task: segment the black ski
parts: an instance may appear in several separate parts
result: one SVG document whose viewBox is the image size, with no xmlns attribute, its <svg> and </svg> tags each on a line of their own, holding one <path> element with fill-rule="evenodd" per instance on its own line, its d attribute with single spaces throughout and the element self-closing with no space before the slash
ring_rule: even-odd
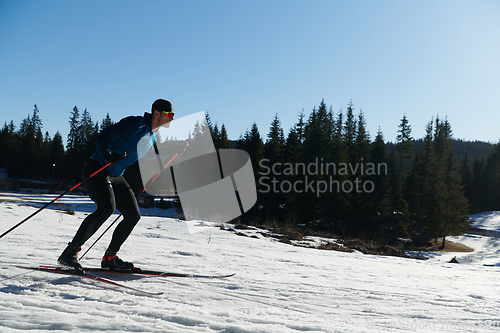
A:
<svg viewBox="0 0 500 333">
<path fill-rule="evenodd" d="M 164 277 L 177 277 L 188 278 L 211 279 L 222 279 L 231 277 L 235 275 L 236 273 L 225 275 L 207 275 L 184 273 L 168 272 L 149 270 L 143 270 L 139 268 L 135 268 L 131 270 L 117 271 L 107 269 L 99 268 L 92 268 L 86 267 L 88 268 L 83 268 L 84 271 L 89 272 L 105 273 L 122 274 L 133 274 L 153 276 Z"/>
<path fill-rule="evenodd" d="M 135 268 L 131 270 L 111 270 L 102 268 L 92 267 L 84 267 L 83 270 L 84 272 L 97 273 L 124 274 L 132 274 L 152 276 L 165 277 L 177 277 L 188 278 L 211 279 L 222 279 L 231 277 L 235 275 L 236 273 L 225 275 L 207 275 L 186 273 L 170 272 L 159 271 L 149 270 L 143 270 L 139 268 Z M 40 265 L 39 267 L 43 269 L 49 269 L 72 270 L 74 269 L 55 266 L 50 266 Z M 38 269 L 36 268 L 30 268 L 33 269 Z"/>
<path fill-rule="evenodd" d="M 75 269 L 58 267 L 52 266 L 44 266 L 32 267 L 16 265 L 15 267 L 26 269 L 35 270 L 54 273 L 59 274 L 69 275 L 86 278 L 106 283 L 119 287 L 130 290 L 147 295 L 153 296 L 157 296 L 163 294 L 163 292 L 150 292 L 142 290 L 121 284 L 111 280 L 93 275 L 84 270 L 79 270 Z"/>
</svg>

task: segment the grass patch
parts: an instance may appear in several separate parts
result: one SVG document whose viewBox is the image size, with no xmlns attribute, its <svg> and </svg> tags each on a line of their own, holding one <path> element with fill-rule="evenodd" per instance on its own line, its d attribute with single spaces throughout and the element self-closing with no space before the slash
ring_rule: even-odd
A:
<svg viewBox="0 0 500 333">
<path fill-rule="evenodd" d="M 425 245 L 415 247 L 411 247 L 411 250 L 415 251 L 432 252 L 472 252 L 475 250 L 462 244 L 452 242 L 448 240 L 445 243 L 445 247 L 441 249 L 442 243 L 443 242 L 439 241 L 435 243 L 432 243 Z M 410 250 L 410 247 L 405 249 Z"/>
</svg>

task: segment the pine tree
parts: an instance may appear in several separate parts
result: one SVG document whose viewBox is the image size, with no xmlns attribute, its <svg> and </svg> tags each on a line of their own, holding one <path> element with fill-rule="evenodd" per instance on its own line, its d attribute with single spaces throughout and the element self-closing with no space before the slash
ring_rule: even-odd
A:
<svg viewBox="0 0 500 333">
<path fill-rule="evenodd" d="M 424 138 L 421 155 L 417 154 L 413 166 L 412 176 L 408 181 L 409 185 L 406 187 L 408 197 L 407 201 L 410 205 L 410 211 L 417 226 L 417 230 L 420 234 L 422 240 L 426 229 L 437 223 L 436 218 L 436 203 L 439 203 L 438 192 L 439 185 L 438 168 L 435 150 L 435 146 L 433 143 L 433 120 L 426 125 L 426 134 Z"/>
<path fill-rule="evenodd" d="M 42 122 L 38 114 L 39 110 L 35 103 L 32 116 L 29 116 L 22 121 L 19 131 L 20 144 L 23 148 L 23 153 L 21 156 L 20 172 L 21 176 L 31 178 L 40 178 L 38 173 L 39 167 L 43 165 L 42 158 L 43 135 L 41 130 L 42 126 Z"/>
<path fill-rule="evenodd" d="M 447 119 L 443 122 L 436 120 L 436 133 L 435 137 L 436 149 L 440 157 L 439 162 L 441 170 L 442 167 L 442 182 L 438 183 L 443 185 L 442 192 L 442 202 L 435 202 L 439 210 L 437 214 L 439 221 L 432 226 L 434 233 L 443 237 L 442 248 L 445 248 L 446 235 L 457 236 L 463 234 L 469 227 L 468 217 L 469 211 L 468 206 L 468 202 L 464 194 L 462 180 L 457 170 L 456 159 L 453 149 L 452 133 L 451 126 Z"/>
<path fill-rule="evenodd" d="M 9 175 L 9 177 L 16 177 L 19 175 L 21 159 L 20 155 L 21 155 L 20 143 L 19 136 L 17 132 L 13 120 L 9 124 L 5 123 L 0 133 L 0 166 L 6 167 Z"/>
<path fill-rule="evenodd" d="M 206 124 L 209 130 L 213 137 L 214 132 L 213 131 L 214 129 L 208 110 L 205 115 L 206 120 Z"/>
<path fill-rule="evenodd" d="M 219 128 L 218 124 L 213 125 L 209 113 L 208 115 L 208 111 L 205 116 L 206 118 L 206 125 L 210 132 L 215 149 L 226 149 L 230 148 L 230 143 L 227 135 L 227 131 L 225 126 L 223 123 L 220 129 Z"/>
<path fill-rule="evenodd" d="M 79 173 L 80 173 L 81 166 L 80 162 L 82 150 L 80 136 L 81 135 L 80 128 L 80 114 L 76 105 L 72 110 L 70 114 L 70 118 L 69 122 L 70 128 L 69 133 L 67 137 L 66 152 L 65 161 L 65 176 L 63 177 L 73 180 L 79 179 L 80 177 Z"/>
<path fill-rule="evenodd" d="M 411 135 L 412 130 L 406 117 L 406 115 L 404 115 L 399 126 L 398 134 L 396 140 L 396 149 L 398 156 L 398 191 L 401 191 L 403 183 L 408 171 L 408 164 L 411 159 L 414 141 Z"/>
<path fill-rule="evenodd" d="M 276 114 L 271 125 L 270 130 L 268 134 L 268 139 L 264 145 L 265 153 L 265 158 L 269 159 L 271 164 L 277 163 L 281 163 L 283 159 L 284 149 L 285 142 L 283 129 L 281 127 L 281 123 L 279 119 L 278 114 Z"/>
<path fill-rule="evenodd" d="M 79 137 L 78 139 L 79 131 L 80 115 L 77 106 L 75 106 L 72 111 L 70 117 L 69 123 L 70 127 L 69 133 L 67 139 L 67 144 L 66 148 L 69 152 L 70 151 L 77 148 Z"/>
<path fill-rule="evenodd" d="M 303 160 L 303 148 L 304 130 L 305 126 L 304 121 L 304 113 L 303 110 L 299 113 L 298 122 L 290 129 L 284 145 L 283 159 L 284 163 L 289 163 L 294 166 Z M 297 224 L 301 210 L 302 198 L 301 194 L 291 191 L 285 195 L 286 202 L 285 209 L 286 219 L 290 224 L 295 225 Z M 302 176 L 297 175 L 297 170 L 292 166 L 292 170 L 285 175 L 282 175 L 282 179 L 293 184 Z"/>
<path fill-rule="evenodd" d="M 294 128 L 295 134 L 296 132 L 298 142 L 301 144 L 303 144 L 305 132 L 305 126 L 304 117 L 305 117 L 304 113 L 304 109 L 303 108 L 299 115 L 299 119 L 297 123 L 295 124 Z"/>
<path fill-rule="evenodd" d="M 259 132 L 258 127 L 256 123 L 254 123 L 249 131 L 247 130 L 244 137 L 240 138 L 237 143 L 238 149 L 241 149 L 245 151 L 249 154 L 251 159 L 254 172 L 257 173 L 260 171 L 260 162 L 264 157 L 264 144 Z"/>
<path fill-rule="evenodd" d="M 52 164 L 50 160 L 49 151 L 52 144 L 52 140 L 50 136 L 48 131 L 46 131 L 43 140 L 41 154 L 41 161 L 42 163 L 39 169 L 39 176 L 43 179 L 51 179 L 52 173 Z"/>
<path fill-rule="evenodd" d="M 244 136 L 240 138 L 237 142 L 237 148 L 246 151 L 249 155 L 252 163 L 252 167 L 255 175 L 257 179 L 260 177 L 261 171 L 260 163 L 264 156 L 264 144 L 261 137 L 256 122 L 252 126 L 250 131 L 248 130 L 246 131 Z M 253 223 L 255 219 L 259 220 L 259 206 L 262 205 L 262 199 L 260 191 L 262 187 L 259 181 L 257 180 L 257 201 L 253 208 L 246 212 L 242 217 L 243 221 L 249 224 Z"/>
<path fill-rule="evenodd" d="M 216 123 L 211 131 L 212 138 L 215 148 L 218 149 L 220 148 L 220 140 L 221 142 L 219 127 L 218 129 L 218 124 Z"/>
<path fill-rule="evenodd" d="M 61 180 L 63 176 L 64 160 L 64 146 L 62 137 L 59 131 L 57 131 L 52 140 L 49 152 L 49 160 L 53 168 L 52 172 L 53 180 Z"/>
<path fill-rule="evenodd" d="M 83 166 L 84 162 L 97 148 L 95 141 L 99 126 L 98 123 L 94 124 L 90 114 L 85 107 L 83 114 L 78 128 L 80 141 L 79 145 L 81 148 L 80 157 L 81 155 L 80 161 Z"/>
<path fill-rule="evenodd" d="M 365 160 L 369 158 L 370 152 L 370 136 L 366 128 L 366 122 L 363 111 L 361 109 L 358 115 L 358 119 L 356 128 L 355 141 L 357 149 L 356 150 L 357 157 L 356 161 L 361 161 L 361 158 Z"/>
<path fill-rule="evenodd" d="M 221 126 L 219 141 L 219 145 L 221 149 L 229 149 L 230 147 L 230 143 L 225 125 L 224 126 L 224 122 Z"/>
<path fill-rule="evenodd" d="M 426 134 L 422 148 L 422 159 L 417 155 L 413 166 L 413 170 L 408 178 L 406 188 L 410 209 L 414 215 L 414 219 L 420 226 L 420 235 L 424 235 L 424 229 L 436 237 L 443 237 L 442 248 L 445 244 L 446 236 L 451 235 L 461 235 L 468 227 L 468 203 L 463 190 L 462 180 L 458 172 L 455 154 L 453 150 L 453 144 L 451 126 L 447 120 L 442 121 L 437 117 L 427 125 Z"/>
<path fill-rule="evenodd" d="M 382 167 L 380 174 L 377 169 L 375 174 L 367 176 L 367 179 L 373 183 L 373 191 L 365 196 L 365 200 L 366 210 L 370 210 L 368 218 L 372 223 L 366 227 L 370 229 L 371 233 L 378 233 L 382 235 L 381 239 L 386 239 L 386 231 L 398 226 L 392 225 L 392 215 L 393 211 L 392 206 L 391 185 L 389 171 L 387 175 Z M 389 166 L 390 162 L 389 153 L 380 127 L 374 141 L 371 145 L 371 152 L 369 162 L 376 166 L 385 164 Z M 401 219 L 397 221 L 402 225 L 405 221 Z"/>
<path fill-rule="evenodd" d="M 277 114 L 276 114 L 271 125 L 270 130 L 267 136 L 268 138 L 264 145 L 264 156 L 268 165 L 272 166 L 278 163 L 283 163 L 285 142 L 283 130 L 281 127 L 281 123 Z M 285 201 L 284 195 L 279 190 L 276 194 L 271 191 L 261 195 L 262 202 L 264 203 L 272 217 L 280 219 L 281 208 Z M 272 178 L 277 180 L 281 183 L 284 179 L 284 175 L 271 175 Z"/>
<path fill-rule="evenodd" d="M 102 121 L 100 127 L 100 131 L 101 131 L 106 128 L 112 126 L 114 123 L 111 118 L 109 114 L 110 113 L 107 113 L 105 118 Z"/>
<path fill-rule="evenodd" d="M 340 109 L 335 120 L 332 120 L 333 133 L 331 147 L 331 158 L 332 162 L 337 163 L 347 163 L 348 161 L 347 151 L 347 147 L 344 140 L 343 133 L 344 128 L 343 125 L 343 113 L 342 109 Z M 333 119 L 333 114 L 331 118 Z"/>
<path fill-rule="evenodd" d="M 304 125 L 304 114 L 303 109 L 299 116 L 299 120 L 289 131 L 287 138 L 285 142 L 284 153 L 284 160 L 292 163 L 300 161 L 302 157 L 302 146 L 304 134 L 303 135 Z"/>
<path fill-rule="evenodd" d="M 331 160 L 331 148 L 333 133 L 332 114 L 328 111 L 324 99 L 319 104 L 318 108 L 314 107 L 304 128 L 304 136 L 301 162 L 305 165 L 325 163 L 327 161 Z M 306 191 L 302 195 L 302 200 L 300 213 L 301 218 L 310 221 L 322 220 L 324 224 L 330 224 L 329 215 L 325 209 L 331 206 L 329 200 L 330 195 L 326 192 L 321 195 L 315 191 Z M 309 183 L 314 182 L 315 184 L 324 183 L 327 175 L 318 171 L 314 173 L 307 172 L 307 180 Z M 305 174 L 302 179 L 305 181 Z"/>
<path fill-rule="evenodd" d="M 354 106 L 352 100 L 351 100 L 348 105 L 347 109 L 346 118 L 343 130 L 343 140 L 346 146 L 348 154 L 349 161 L 345 163 L 356 160 L 354 145 L 355 147 L 356 129 L 356 122 L 354 114 Z"/>
<path fill-rule="evenodd" d="M 409 168 L 408 176 L 405 179 L 401 198 L 408 204 L 408 212 L 412 221 L 414 221 L 416 225 L 416 230 L 423 238 L 424 225 L 422 211 L 423 213 L 424 197 L 424 185 L 423 187 L 425 177 L 423 157 L 420 153 L 416 153 Z"/>
<path fill-rule="evenodd" d="M 320 133 L 319 122 L 316 108 L 314 108 L 309 116 L 308 120 L 304 127 L 303 150 L 304 153 L 303 158 L 303 162 L 307 163 L 314 160 L 320 153 Z"/>
</svg>

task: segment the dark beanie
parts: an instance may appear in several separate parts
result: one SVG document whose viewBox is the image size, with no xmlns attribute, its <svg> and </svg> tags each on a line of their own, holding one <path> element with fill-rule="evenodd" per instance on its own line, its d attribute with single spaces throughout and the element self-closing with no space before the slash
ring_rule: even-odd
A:
<svg viewBox="0 0 500 333">
<path fill-rule="evenodd" d="M 172 105 L 169 101 L 162 99 L 158 99 L 152 104 L 151 113 L 155 112 L 154 111 L 154 110 L 163 111 L 173 111 L 173 109 Z"/>
</svg>

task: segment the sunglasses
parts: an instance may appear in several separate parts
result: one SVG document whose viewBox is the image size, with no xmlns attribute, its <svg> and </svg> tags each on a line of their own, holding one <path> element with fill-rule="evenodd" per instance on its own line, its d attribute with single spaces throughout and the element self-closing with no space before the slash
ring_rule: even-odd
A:
<svg viewBox="0 0 500 333">
<path fill-rule="evenodd" d="M 174 117 L 174 112 L 170 111 L 160 111 L 166 113 L 168 115 L 172 115 L 170 116 Z"/>
</svg>

